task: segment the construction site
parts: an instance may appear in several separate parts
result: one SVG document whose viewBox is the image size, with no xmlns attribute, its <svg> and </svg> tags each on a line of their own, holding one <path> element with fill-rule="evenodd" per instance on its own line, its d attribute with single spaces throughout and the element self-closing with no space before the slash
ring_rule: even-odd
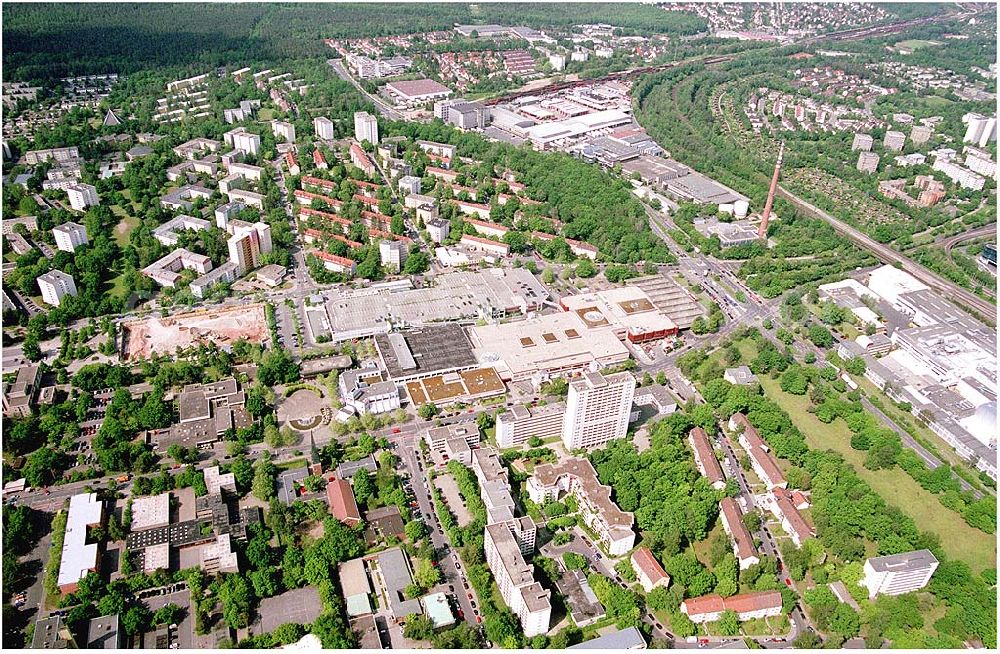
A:
<svg viewBox="0 0 1000 654">
<path fill-rule="evenodd" d="M 170 355 L 192 346 L 213 343 L 227 350 L 240 338 L 252 343 L 265 343 L 270 339 L 264 304 L 253 304 L 222 309 L 203 310 L 164 317 L 152 317 L 123 324 L 120 349 L 122 360 L 148 358 L 165 354 Z"/>
</svg>

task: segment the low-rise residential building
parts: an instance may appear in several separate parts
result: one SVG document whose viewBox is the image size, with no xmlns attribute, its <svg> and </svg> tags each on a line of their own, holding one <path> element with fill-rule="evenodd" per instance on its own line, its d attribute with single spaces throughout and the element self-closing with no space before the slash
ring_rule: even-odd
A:
<svg viewBox="0 0 1000 654">
<path fill-rule="evenodd" d="M 587 459 L 569 458 L 554 464 L 544 464 L 537 467 L 528 481 L 528 493 L 531 500 L 539 504 L 544 504 L 567 494 L 572 494 L 576 499 L 585 524 L 596 533 L 600 542 L 611 556 L 621 556 L 633 548 L 635 537 L 632 527 L 634 521 L 632 513 L 622 511 L 611 499 L 611 488 L 601 484 L 593 467 Z"/>
<path fill-rule="evenodd" d="M 631 565 L 636 574 L 638 580 L 647 594 L 657 587 L 667 587 L 670 582 L 670 578 L 648 547 L 638 547 L 632 554 L 630 558 Z"/>
<path fill-rule="evenodd" d="M 749 422 L 743 414 L 737 413 L 732 416 L 729 422 L 729 430 L 734 431 L 739 431 L 739 443 L 747 453 L 754 471 L 770 492 L 775 488 L 787 488 L 787 482 L 780 469 L 775 458 L 770 452 L 766 442 L 761 439 L 757 431 Z"/>
<path fill-rule="evenodd" d="M 696 465 L 700 473 L 706 477 L 714 488 L 721 490 L 725 488 L 726 482 L 724 474 L 707 434 L 702 427 L 694 427 L 689 434 L 688 441 L 692 448 Z"/>
<path fill-rule="evenodd" d="M 771 495 L 771 500 L 769 504 L 769 509 L 781 523 L 783 529 L 790 537 L 796 547 L 801 547 L 803 542 L 809 538 L 815 536 L 815 530 L 808 524 L 799 511 L 795 498 L 792 493 L 783 488 L 773 488 Z"/>
<path fill-rule="evenodd" d="M 744 570 L 760 562 L 752 536 L 742 520 L 742 513 L 735 499 L 728 497 L 720 501 L 720 517 L 725 531 L 729 536 L 732 543 L 734 553 L 739 563 L 740 569 Z"/>
<path fill-rule="evenodd" d="M 715 594 L 683 600 L 679 609 L 694 622 L 700 624 L 718 620 L 724 611 L 732 611 L 736 613 L 739 620 L 744 621 L 780 615 L 782 611 L 782 594 L 778 591 L 764 591 L 737 595 L 725 598 Z"/>
<path fill-rule="evenodd" d="M 173 288 L 180 279 L 182 270 L 194 270 L 199 276 L 205 274 L 213 268 L 210 257 L 192 252 L 184 248 L 179 248 L 170 252 L 140 271 L 160 285 Z"/>
<path fill-rule="evenodd" d="M 870 600 L 879 595 L 899 595 L 918 590 L 926 586 L 939 564 L 932 552 L 927 549 L 867 559 L 864 566 L 865 576 L 861 583 L 868 589 Z"/>
</svg>

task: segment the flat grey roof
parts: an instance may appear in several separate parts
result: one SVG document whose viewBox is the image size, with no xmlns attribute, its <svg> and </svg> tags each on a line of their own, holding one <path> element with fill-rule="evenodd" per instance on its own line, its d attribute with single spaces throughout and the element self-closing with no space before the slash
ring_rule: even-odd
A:
<svg viewBox="0 0 1000 654">
<path fill-rule="evenodd" d="M 380 553 L 377 557 L 379 570 L 385 583 L 393 616 L 398 619 L 411 614 L 422 614 L 422 609 L 418 599 L 404 599 L 404 590 L 412 581 L 409 563 L 406 556 L 401 549 L 397 547 Z"/>
<path fill-rule="evenodd" d="M 875 570 L 879 572 L 896 572 L 921 569 L 936 565 L 938 561 L 930 550 L 923 549 L 915 551 L 868 559 L 868 563 Z"/>
<path fill-rule="evenodd" d="M 437 326 L 429 326 L 397 333 L 375 335 L 375 343 L 391 379 L 402 378 L 476 366 L 477 362 L 470 342 L 463 328 L 456 324 L 444 324 Z"/>
<path fill-rule="evenodd" d="M 645 640 L 637 627 L 630 627 L 575 645 L 571 646 L 567 649 L 623 650 L 645 648 L 646 644 Z"/>
</svg>

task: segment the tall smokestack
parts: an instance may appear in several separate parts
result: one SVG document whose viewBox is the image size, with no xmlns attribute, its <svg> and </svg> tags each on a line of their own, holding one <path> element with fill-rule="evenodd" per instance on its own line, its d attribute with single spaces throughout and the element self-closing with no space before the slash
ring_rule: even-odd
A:
<svg viewBox="0 0 1000 654">
<path fill-rule="evenodd" d="M 772 207 L 776 191 L 783 159 L 784 141 L 782 141 L 780 146 L 778 158 L 777 159 L 766 202 L 758 232 L 758 238 L 765 239 L 767 235 L 768 222 Z"/>
</svg>

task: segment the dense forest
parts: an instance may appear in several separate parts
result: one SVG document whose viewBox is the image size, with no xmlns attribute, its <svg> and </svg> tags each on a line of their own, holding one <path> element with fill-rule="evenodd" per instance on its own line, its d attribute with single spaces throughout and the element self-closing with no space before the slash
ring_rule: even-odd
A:
<svg viewBox="0 0 1000 654">
<path fill-rule="evenodd" d="M 627 4 L 540 5 L 522 4 L 268 4 L 261 3 L 189 4 L 28 4 L 8 3 L 3 6 L 4 79 L 51 79 L 68 75 L 133 72 L 153 67 L 236 64 L 275 61 L 289 57 L 322 56 L 328 52 L 323 38 L 353 38 L 450 29 L 457 23 L 527 25 L 533 27 L 569 27 L 579 23 L 612 22 L 625 32 L 694 34 L 704 29 L 706 23 L 693 15 L 665 11 L 649 5 Z"/>
</svg>

